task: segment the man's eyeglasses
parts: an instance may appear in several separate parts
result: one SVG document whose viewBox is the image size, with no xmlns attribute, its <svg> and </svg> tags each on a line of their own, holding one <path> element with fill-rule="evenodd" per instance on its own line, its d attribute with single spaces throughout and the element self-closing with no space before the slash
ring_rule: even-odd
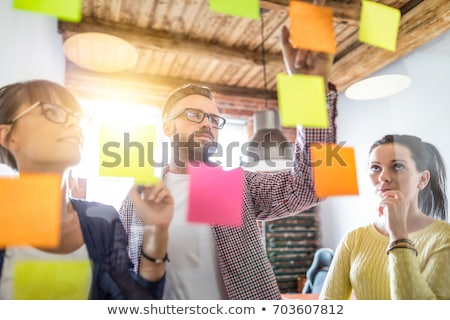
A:
<svg viewBox="0 0 450 320">
<path fill-rule="evenodd" d="M 78 122 L 78 126 L 83 127 L 91 122 L 91 118 L 87 115 L 80 112 L 74 112 L 63 107 L 51 103 L 41 102 L 37 102 L 35 103 L 18 114 L 10 121 L 10 125 L 15 122 L 28 113 L 34 109 L 40 106 L 42 113 L 46 119 L 52 122 L 65 125 L 68 121 L 70 116 L 74 117 Z"/>
<path fill-rule="evenodd" d="M 220 116 L 213 114 L 206 113 L 200 110 L 192 108 L 187 108 L 169 118 L 168 120 L 173 120 L 177 118 L 183 114 L 185 114 L 187 120 L 193 122 L 200 123 L 205 119 L 203 118 L 207 117 L 209 121 L 214 128 L 221 129 L 223 128 L 226 122 L 226 119 Z"/>
</svg>

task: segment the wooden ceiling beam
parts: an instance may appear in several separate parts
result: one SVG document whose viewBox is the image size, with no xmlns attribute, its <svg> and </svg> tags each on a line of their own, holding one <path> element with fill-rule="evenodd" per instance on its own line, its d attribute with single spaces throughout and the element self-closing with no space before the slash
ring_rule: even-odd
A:
<svg viewBox="0 0 450 320">
<path fill-rule="evenodd" d="M 344 3 L 340 1 L 336 0 L 328 0 L 325 4 L 326 7 L 333 9 L 333 14 L 335 21 L 346 21 L 348 24 L 357 25 L 359 24 L 360 12 L 361 7 L 359 1 L 352 3 Z M 288 9 L 290 0 L 260 0 L 260 7 L 265 9 L 274 10 L 279 10 Z M 311 2 L 312 4 L 313 0 L 308 0 L 304 2 Z"/>
<path fill-rule="evenodd" d="M 450 2 L 447 0 L 428 0 L 420 3 L 402 16 L 397 41 L 397 50 L 393 52 L 365 44 L 359 45 L 350 52 L 335 62 L 330 80 L 335 83 L 339 91 L 344 90 L 354 83 L 381 69 L 391 63 L 409 53 L 450 29 Z"/>
<path fill-rule="evenodd" d="M 59 22 L 58 27 L 60 32 L 63 36 L 64 40 L 78 33 L 93 32 L 106 33 L 124 39 L 138 48 L 164 51 L 195 56 L 204 56 L 210 58 L 215 58 L 220 61 L 224 60 L 238 64 L 261 66 L 261 54 L 258 52 L 230 48 L 219 44 L 211 44 L 198 40 L 186 39 L 181 35 L 129 26 L 120 25 L 104 21 L 100 21 L 92 19 L 85 18 L 79 23 Z M 266 53 L 266 62 L 276 61 L 280 63 L 281 55 Z"/>
<path fill-rule="evenodd" d="M 418 0 L 414 2 L 415 7 L 403 11 L 398 37 L 396 52 L 392 52 L 362 43 L 357 42 L 348 52 L 336 58 L 330 80 L 336 84 L 339 91 L 345 90 L 348 86 L 368 76 L 438 36 L 450 28 L 449 18 L 450 4 L 447 0 Z M 120 26 L 116 24 L 84 18 L 82 22 L 77 24 L 64 22 L 59 22 L 60 31 L 65 38 L 80 32 L 102 32 L 115 35 L 128 41 L 138 47 L 194 55 L 205 55 L 209 57 L 216 57 L 218 61 L 230 61 L 243 65 L 248 64 L 261 65 L 261 57 L 259 52 L 249 51 L 229 48 L 218 44 L 214 45 L 207 44 L 201 41 L 186 39 L 180 35 L 129 26 Z M 216 86 L 211 83 L 211 87 L 215 87 L 220 91 L 233 95 L 233 90 L 237 90 L 238 95 L 263 97 L 263 90 L 241 89 L 234 87 Z M 266 54 L 267 67 L 276 70 L 285 70 L 281 54 Z M 166 82 L 174 84 L 169 86 L 173 88 L 179 85 L 181 81 L 169 78 L 150 77 L 160 83 Z M 262 0 L 261 5 L 279 6 L 283 5 L 282 0 Z M 273 97 L 273 91 L 269 94 Z"/>
<path fill-rule="evenodd" d="M 177 79 L 157 76 L 151 76 L 138 74 L 131 72 L 107 73 L 101 73 L 87 70 L 77 66 L 71 62 L 67 62 L 66 67 L 66 76 L 65 83 L 66 87 L 78 96 L 82 98 L 89 99 L 114 100 L 139 103 L 149 105 L 160 106 L 169 93 L 173 90 L 187 82 L 201 85 L 205 85 L 211 88 L 217 94 L 233 97 L 242 97 L 265 100 L 265 94 L 264 90 L 238 87 L 224 86 L 206 82 L 185 81 L 181 79 Z M 277 93 L 270 90 L 267 94 L 268 99 L 273 100 L 277 98 Z"/>
</svg>

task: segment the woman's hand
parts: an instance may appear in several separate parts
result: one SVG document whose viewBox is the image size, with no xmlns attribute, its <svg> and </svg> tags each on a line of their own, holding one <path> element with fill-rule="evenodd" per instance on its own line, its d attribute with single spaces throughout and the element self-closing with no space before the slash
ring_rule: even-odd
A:
<svg viewBox="0 0 450 320">
<path fill-rule="evenodd" d="M 380 216 L 384 216 L 385 225 L 386 229 L 389 234 L 391 241 L 399 239 L 403 239 L 408 238 L 407 225 L 407 218 L 409 206 L 403 194 L 398 190 L 391 190 L 383 192 L 382 197 L 380 204 L 379 210 Z"/>
</svg>

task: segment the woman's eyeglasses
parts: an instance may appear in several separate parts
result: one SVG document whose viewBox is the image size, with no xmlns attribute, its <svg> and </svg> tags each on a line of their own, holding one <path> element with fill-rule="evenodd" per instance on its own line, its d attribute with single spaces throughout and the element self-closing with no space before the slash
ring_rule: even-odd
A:
<svg viewBox="0 0 450 320">
<path fill-rule="evenodd" d="M 52 122 L 65 125 L 68 121 L 70 116 L 75 118 L 77 120 L 80 127 L 84 127 L 86 125 L 91 122 L 91 118 L 87 115 L 83 113 L 79 112 L 74 112 L 63 107 L 59 106 L 55 104 L 44 102 L 37 102 L 35 103 L 18 114 L 10 121 L 10 125 L 15 122 L 28 113 L 34 109 L 40 106 L 42 113 L 46 119 Z"/>
<path fill-rule="evenodd" d="M 168 120 L 173 120 L 177 118 L 183 114 L 185 114 L 187 120 L 193 122 L 200 123 L 205 119 L 203 118 L 207 117 L 213 128 L 222 129 L 226 123 L 226 119 L 220 116 L 213 114 L 206 113 L 198 109 L 191 108 L 187 108 L 169 118 Z"/>
</svg>

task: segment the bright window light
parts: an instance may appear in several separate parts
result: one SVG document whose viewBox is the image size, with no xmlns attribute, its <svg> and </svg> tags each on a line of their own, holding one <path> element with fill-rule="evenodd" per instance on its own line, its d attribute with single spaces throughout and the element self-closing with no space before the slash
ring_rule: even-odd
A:
<svg viewBox="0 0 450 320">
<path fill-rule="evenodd" d="M 85 137 L 81 163 L 73 169 L 73 176 L 86 179 L 86 200 L 96 201 L 109 204 L 118 209 L 133 183 L 133 179 L 124 177 L 107 177 L 99 176 L 100 154 L 102 146 L 99 145 L 99 129 L 101 124 L 110 124 L 119 126 L 128 125 L 141 125 L 154 126 L 156 130 L 155 162 L 160 162 L 163 157 L 163 141 L 168 145 L 169 154 L 164 155 L 170 162 L 170 141 L 163 133 L 160 109 L 156 107 L 125 103 L 91 100 L 79 99 L 84 111 L 92 117 L 93 121 L 92 125 L 84 130 Z M 219 161 L 224 169 L 236 168 L 240 166 L 241 158 L 241 147 L 248 140 L 247 131 L 247 121 L 239 119 L 227 119 L 227 123 L 223 129 L 219 131 L 219 143 L 223 151 L 210 160 Z M 155 175 L 159 177 L 163 168 L 155 168 Z"/>
</svg>

